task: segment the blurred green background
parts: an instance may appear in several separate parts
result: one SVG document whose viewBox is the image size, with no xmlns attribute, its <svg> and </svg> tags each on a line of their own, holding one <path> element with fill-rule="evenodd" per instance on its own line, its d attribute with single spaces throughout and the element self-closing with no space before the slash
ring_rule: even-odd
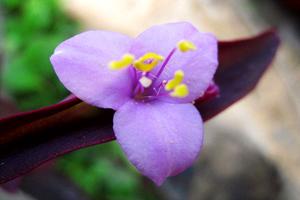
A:
<svg viewBox="0 0 300 200">
<path fill-rule="evenodd" d="M 67 17 L 61 10 L 57 0 L 1 0 L 1 6 L 5 22 L 2 27 L 4 31 L 2 49 L 4 53 L 4 64 L 2 76 L 3 86 L 6 92 L 15 102 L 19 110 L 28 110 L 51 104 L 59 101 L 66 97 L 68 93 L 60 83 L 54 72 L 50 63 L 49 58 L 57 45 L 64 40 L 79 32 L 80 28 L 79 24 Z M 113 142 L 111 143 L 89 148 L 74 152 L 59 159 L 56 165 L 57 169 L 68 176 L 92 199 L 100 199 L 114 200 L 121 199 L 125 200 L 146 199 L 154 199 L 154 195 L 144 189 L 142 182 L 144 181 L 131 165 L 127 161 L 117 144 Z"/>
<path fill-rule="evenodd" d="M 59 101 L 67 95 L 66 91 L 59 82 L 56 76 L 53 72 L 51 65 L 49 61 L 49 57 L 58 43 L 74 34 L 78 31 L 78 24 L 72 21 L 63 14 L 60 9 L 56 0 L 30 0 L 26 1 L 14 0 L 3 0 L 2 7 L 4 13 L 5 23 L 3 24 L 4 34 L 4 42 L 3 46 L 5 54 L 3 81 L 4 86 L 7 92 L 15 99 L 16 103 L 21 110 L 26 110 L 50 104 Z"/>
</svg>

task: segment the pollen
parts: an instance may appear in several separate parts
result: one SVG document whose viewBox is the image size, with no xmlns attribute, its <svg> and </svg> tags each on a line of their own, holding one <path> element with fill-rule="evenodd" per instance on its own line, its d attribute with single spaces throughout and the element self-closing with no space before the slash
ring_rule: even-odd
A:
<svg viewBox="0 0 300 200">
<path fill-rule="evenodd" d="M 170 95 L 173 97 L 183 98 L 187 96 L 189 93 L 189 92 L 188 88 L 186 84 L 181 84 L 177 86 L 176 86 L 173 91 Z"/>
<path fill-rule="evenodd" d="M 140 84 L 145 88 L 147 88 L 152 84 L 152 80 L 149 78 L 145 76 L 141 76 L 143 77 L 139 79 Z"/>
<path fill-rule="evenodd" d="M 196 48 L 195 44 L 190 41 L 186 40 L 182 40 L 177 43 L 177 48 L 182 52 L 186 52 L 192 50 L 196 50 Z"/>
<path fill-rule="evenodd" d="M 172 80 L 168 81 L 166 85 L 165 84 L 165 89 L 166 91 L 170 91 L 172 90 L 181 83 L 182 83 L 184 76 L 184 72 L 181 70 L 177 70 L 174 74 L 174 78 Z"/>
<path fill-rule="evenodd" d="M 113 70 L 117 70 L 122 69 L 128 66 L 133 63 L 135 58 L 134 59 L 134 55 L 130 54 L 124 54 L 120 60 L 115 61 L 111 61 L 109 64 L 109 68 Z"/>
<path fill-rule="evenodd" d="M 137 60 L 133 64 L 135 68 L 143 72 L 148 72 L 152 70 L 156 65 L 164 59 L 164 57 L 158 54 L 152 52 L 148 52 L 142 56 Z"/>
</svg>

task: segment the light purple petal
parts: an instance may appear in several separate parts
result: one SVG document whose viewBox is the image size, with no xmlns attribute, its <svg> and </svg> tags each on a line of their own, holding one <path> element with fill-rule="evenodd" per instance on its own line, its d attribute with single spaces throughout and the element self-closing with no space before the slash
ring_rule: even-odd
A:
<svg viewBox="0 0 300 200">
<path fill-rule="evenodd" d="M 121 58 L 124 53 L 128 52 L 132 39 L 127 36 L 118 33 L 103 31 L 88 31 L 75 36 L 65 41 L 58 46 L 51 58 L 54 69 L 60 80 L 68 90 L 69 90 L 79 98 L 88 103 L 99 107 L 116 109 L 129 100 L 132 87 L 132 81 L 129 75 L 129 69 L 125 69 L 116 71 L 108 69 L 108 63 L 113 60 L 117 60 Z"/>
<path fill-rule="evenodd" d="M 203 134 L 203 126 L 201 116 L 192 104 L 171 104 L 160 101 L 155 101 L 148 103 L 142 103 L 131 101 L 125 104 L 115 113 L 113 126 L 117 140 L 126 154 L 128 158 L 140 172 L 154 181 L 157 185 L 161 185 L 168 176 L 173 176 L 181 172 L 191 165 L 196 158 L 202 146 Z"/>
<path fill-rule="evenodd" d="M 217 40 L 210 34 L 200 32 L 193 26 L 190 23 L 184 22 L 153 26 L 142 33 L 135 39 L 131 48 L 131 52 L 137 56 L 140 56 L 147 52 L 154 52 L 162 55 L 166 58 L 172 49 L 176 47 L 177 42 L 184 39 L 191 41 L 197 46 L 197 50 L 184 53 L 177 50 L 170 60 L 161 76 L 156 83 L 159 83 L 163 80 L 171 80 L 175 71 L 179 69 L 183 70 L 185 74 L 185 78 L 184 82 L 189 86 L 190 93 L 186 98 L 180 99 L 167 96 L 160 98 L 167 101 L 184 103 L 193 101 L 203 95 L 212 79 L 218 65 L 217 50 Z M 159 65 L 155 70 L 159 70 Z"/>
</svg>

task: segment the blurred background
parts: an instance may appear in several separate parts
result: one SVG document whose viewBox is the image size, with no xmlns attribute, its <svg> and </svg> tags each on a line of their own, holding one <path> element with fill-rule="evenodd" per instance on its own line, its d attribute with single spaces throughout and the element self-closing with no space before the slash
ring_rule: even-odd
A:
<svg viewBox="0 0 300 200">
<path fill-rule="evenodd" d="M 204 148 L 197 162 L 183 174 L 170 179 L 161 187 L 156 187 L 147 179 L 139 175 L 128 162 L 115 142 L 88 148 L 69 154 L 40 168 L 23 178 L 4 185 L 0 192 L 0 200 L 51 200 L 78 200 L 138 200 L 143 199 L 190 200 L 298 200 L 300 195 L 300 41 L 300 22 L 299 18 L 300 4 L 298 0 L 109 0 L 0 0 L 0 115 L 4 116 L 17 111 L 33 109 L 54 103 L 64 98 L 68 93 L 59 82 L 50 65 L 49 57 L 60 42 L 82 31 L 89 29 L 103 29 L 122 32 L 134 36 L 153 24 L 185 20 L 193 23 L 202 31 L 214 33 L 221 41 L 251 36 L 273 26 L 277 27 L 282 40 L 282 44 L 272 67 L 264 76 L 256 90 L 244 99 L 206 124 L 206 138 Z M 15 191 L 16 185 L 20 186 L 21 190 Z"/>
</svg>

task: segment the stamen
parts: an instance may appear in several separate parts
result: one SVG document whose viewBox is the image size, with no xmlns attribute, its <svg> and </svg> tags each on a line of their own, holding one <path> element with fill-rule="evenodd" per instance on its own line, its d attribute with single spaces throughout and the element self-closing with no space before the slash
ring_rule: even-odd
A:
<svg viewBox="0 0 300 200">
<path fill-rule="evenodd" d="M 143 72 L 148 72 L 152 70 L 158 63 L 164 59 L 164 57 L 158 54 L 151 52 L 149 52 L 140 57 L 140 58 L 133 63 L 134 67 Z M 150 61 L 152 62 L 149 62 Z"/>
<path fill-rule="evenodd" d="M 181 70 L 177 70 L 174 74 L 174 78 L 172 80 L 168 81 L 169 82 L 165 85 L 165 89 L 166 91 L 170 91 L 172 90 L 181 83 L 182 83 L 184 76 L 184 72 Z"/>
<path fill-rule="evenodd" d="M 182 40 L 178 42 L 177 45 L 178 49 L 182 52 L 186 52 L 192 50 L 196 50 L 196 46 L 191 42 L 186 40 Z"/>
<path fill-rule="evenodd" d="M 160 69 L 156 75 L 156 79 L 155 77 L 154 81 L 159 78 L 159 77 L 164 70 L 167 64 L 173 55 L 176 51 L 178 49 L 175 48 L 173 49 L 172 50 L 166 58 L 163 63 Z"/>
<path fill-rule="evenodd" d="M 152 83 L 152 80 L 149 78 L 145 76 L 142 76 L 139 80 L 139 81 L 144 88 L 148 88 Z"/>
<path fill-rule="evenodd" d="M 165 69 L 166 65 L 177 50 L 178 48 L 181 52 L 185 52 L 196 49 L 196 47 L 191 41 L 183 40 L 177 43 L 177 48 L 172 49 L 165 60 L 163 56 L 152 52 L 149 52 L 140 57 L 136 61 L 134 55 L 130 54 L 124 54 L 120 60 L 113 61 L 109 63 L 109 68 L 113 70 L 117 70 L 122 69 L 129 66 L 132 71 L 132 75 L 134 80 L 133 89 L 133 97 L 139 100 L 148 100 L 157 98 L 161 96 L 169 95 L 173 97 L 182 98 L 186 97 L 190 93 L 187 85 L 183 83 L 184 76 L 184 72 L 181 70 L 176 70 L 173 79 L 168 81 L 164 79 L 158 86 L 151 88 L 151 85 L 155 85 L 155 82 L 159 77 Z M 164 60 L 158 72 L 154 76 L 150 71 L 158 65 L 162 60 Z M 164 88 L 166 92 L 161 92 Z"/>
<path fill-rule="evenodd" d="M 157 88 L 153 88 L 154 92 L 155 90 L 156 95 L 154 96 L 158 96 L 160 93 L 162 89 L 163 89 L 167 82 L 166 80 L 163 80 L 159 85 Z"/>
<path fill-rule="evenodd" d="M 122 69 L 128 66 L 133 63 L 134 59 L 134 55 L 130 54 L 124 54 L 122 58 L 119 60 L 115 61 L 111 61 L 109 64 L 109 68 L 113 70 L 117 70 Z"/>
<path fill-rule="evenodd" d="M 183 98 L 186 97 L 189 93 L 189 92 L 188 88 L 186 84 L 181 84 L 177 86 L 176 86 L 173 92 L 169 94 L 173 97 Z"/>
</svg>

